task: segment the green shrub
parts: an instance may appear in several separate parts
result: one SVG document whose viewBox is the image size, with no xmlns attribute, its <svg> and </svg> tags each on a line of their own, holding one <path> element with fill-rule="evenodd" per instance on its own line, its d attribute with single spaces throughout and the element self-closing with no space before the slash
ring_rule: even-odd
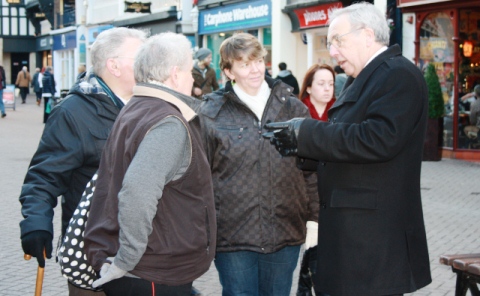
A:
<svg viewBox="0 0 480 296">
<path fill-rule="evenodd" d="M 444 104 L 443 97 L 439 80 L 438 76 L 437 76 L 435 68 L 433 64 L 428 64 L 427 68 L 426 68 L 424 76 L 426 81 L 428 92 L 428 117 L 432 119 L 436 119 L 440 118 L 444 116 Z"/>
</svg>

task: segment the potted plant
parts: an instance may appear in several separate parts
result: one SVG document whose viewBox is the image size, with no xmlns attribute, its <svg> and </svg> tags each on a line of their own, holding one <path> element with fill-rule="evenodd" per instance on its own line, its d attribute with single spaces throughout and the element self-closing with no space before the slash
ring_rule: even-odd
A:
<svg viewBox="0 0 480 296">
<path fill-rule="evenodd" d="M 425 70 L 424 76 L 426 81 L 428 92 L 428 112 L 427 131 L 424 144 L 423 160 L 428 161 L 437 161 L 441 160 L 441 150 L 439 149 L 441 145 L 441 133 L 443 133 L 443 127 L 444 105 L 443 97 L 439 80 L 434 64 L 428 64 Z"/>
</svg>

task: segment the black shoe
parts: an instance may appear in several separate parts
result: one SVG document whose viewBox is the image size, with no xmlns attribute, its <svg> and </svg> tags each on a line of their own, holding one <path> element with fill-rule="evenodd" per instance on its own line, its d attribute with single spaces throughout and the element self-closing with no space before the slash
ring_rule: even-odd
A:
<svg viewBox="0 0 480 296">
<path fill-rule="evenodd" d="M 24 102 L 23 100 L 21 104 L 25 104 L 25 100 Z"/>
<path fill-rule="evenodd" d="M 6 113 L 2 113 L 1 117 L 3 118 L 7 116 L 7 114 Z"/>
</svg>

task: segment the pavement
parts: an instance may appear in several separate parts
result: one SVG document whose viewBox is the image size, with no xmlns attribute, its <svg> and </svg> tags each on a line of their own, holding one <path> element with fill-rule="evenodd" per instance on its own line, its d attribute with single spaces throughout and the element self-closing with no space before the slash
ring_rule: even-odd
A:
<svg viewBox="0 0 480 296">
<path fill-rule="evenodd" d="M 433 282 L 426 287 L 410 295 L 454 295 L 455 275 L 450 268 L 439 264 L 439 256 L 445 254 L 480 252 L 480 184 L 479 180 L 480 164 L 460 160 L 444 159 L 438 162 L 423 162 L 421 183 L 424 217 L 426 225 Z M 22 219 L 18 197 L 29 162 L 36 149 L 43 130 L 43 105 L 38 107 L 33 96 L 29 95 L 26 104 L 21 104 L 18 98 L 15 112 L 7 107 L 7 117 L 0 119 L 0 238 L 0 295 L 34 295 L 37 267 L 36 260 L 24 261 L 20 239 L 19 223 Z M 52 259 L 47 261 L 43 286 L 43 295 L 49 296 L 60 295 L 68 295 L 67 282 L 61 275 L 58 264 Z M 221 295 L 221 289 L 215 268 L 213 263 L 210 270 L 194 282 L 194 286 L 201 291 L 204 296 L 213 295 Z M 54 246 L 60 231 L 60 208 L 56 207 L 55 212 L 54 224 L 55 230 Z M 298 277 L 298 266 L 294 276 L 291 296 L 295 294 Z"/>
</svg>

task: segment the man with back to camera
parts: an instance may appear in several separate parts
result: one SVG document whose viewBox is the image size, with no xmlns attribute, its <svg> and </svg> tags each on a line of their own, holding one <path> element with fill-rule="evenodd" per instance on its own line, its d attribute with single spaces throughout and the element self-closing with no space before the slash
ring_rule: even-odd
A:
<svg viewBox="0 0 480 296">
<path fill-rule="evenodd" d="M 39 266 L 45 267 L 43 252 L 45 248 L 47 258 L 51 259 L 53 232 L 53 209 L 57 204 L 57 197 L 62 195 L 62 237 L 86 186 L 98 168 L 102 149 L 114 122 L 120 110 L 130 99 L 134 85 L 133 66 L 135 56 L 140 46 L 146 39 L 145 33 L 139 30 L 123 28 L 114 28 L 100 33 L 91 48 L 91 57 L 93 72 L 89 73 L 72 88 L 65 99 L 53 109 L 45 126 L 39 146 L 32 159 L 22 187 L 20 198 L 24 220 L 20 222 L 22 247 L 25 253 L 37 258 Z M 69 295 L 102 295 L 104 292 L 94 292 L 81 289 L 69 283 Z"/>
<path fill-rule="evenodd" d="M 297 96 L 298 96 L 299 92 L 299 87 L 298 82 L 294 75 L 290 72 L 292 71 L 287 70 L 287 66 L 286 63 L 282 62 L 278 64 L 280 71 L 276 78 L 274 79 L 279 79 L 281 80 L 288 85 L 292 87 L 293 87 L 293 89 L 292 93 Z"/>
<path fill-rule="evenodd" d="M 330 295 L 401 295 L 412 292 L 431 283 L 429 260 L 420 193 L 420 176 L 428 106 L 426 85 L 422 74 L 418 68 L 402 56 L 398 44 L 389 48 L 389 31 L 384 15 L 369 3 L 358 3 L 331 13 L 327 39 L 330 55 L 335 59 L 349 77 L 340 98 L 328 112 L 329 122 L 298 118 L 285 122 L 270 123 L 265 126 L 274 132 L 264 134 L 282 155 L 311 159 L 319 162 L 317 167 L 320 204 L 318 235 L 317 271 L 313 276 L 316 293 L 326 293 Z"/>
</svg>

